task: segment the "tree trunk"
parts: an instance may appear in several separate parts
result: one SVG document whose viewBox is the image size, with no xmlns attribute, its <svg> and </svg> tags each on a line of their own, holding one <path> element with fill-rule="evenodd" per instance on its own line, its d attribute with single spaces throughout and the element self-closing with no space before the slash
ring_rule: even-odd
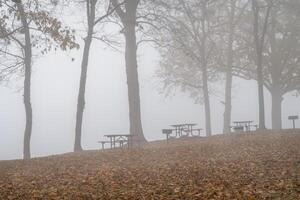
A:
<svg viewBox="0 0 300 200">
<path fill-rule="evenodd" d="M 203 86 L 204 102 L 205 112 L 206 130 L 206 134 L 207 136 L 211 136 L 212 134 L 211 125 L 211 121 L 210 104 L 209 94 L 208 85 L 208 79 L 207 70 L 205 67 L 203 70 L 202 76 L 203 82 Z"/>
<path fill-rule="evenodd" d="M 231 125 L 231 119 L 232 101 L 232 68 L 230 67 L 229 69 L 229 66 L 226 72 L 226 77 L 225 94 L 225 107 L 224 116 L 223 129 L 223 133 L 226 134 L 231 132 L 230 123 Z"/>
<path fill-rule="evenodd" d="M 263 77 L 262 66 L 261 62 L 260 62 L 257 67 L 257 73 L 258 79 L 257 81 L 258 85 L 258 89 L 259 107 L 259 129 L 264 129 L 266 128 L 265 123 L 265 112 L 264 99 L 263 82 Z"/>
<path fill-rule="evenodd" d="M 136 31 L 135 29 L 136 25 L 136 16 L 138 5 L 140 1 L 136 0 L 125 1 L 125 10 L 120 7 L 118 0 L 110 0 L 115 8 L 118 15 L 119 16 L 124 27 L 125 45 L 125 54 L 126 70 L 128 90 L 129 111 L 130 129 L 130 133 L 133 137 L 133 143 L 140 144 L 146 142 L 143 132 L 141 120 L 140 100 L 139 87 L 137 59 L 137 54 Z"/>
<path fill-rule="evenodd" d="M 85 104 L 85 95 L 86 85 L 87 75 L 89 56 L 90 49 L 92 41 L 93 32 L 95 17 L 95 5 L 96 1 L 91 1 L 87 0 L 87 9 L 88 27 L 88 31 L 87 36 L 84 41 L 85 42 L 81 66 L 81 73 L 79 89 L 77 108 L 76 122 L 75 137 L 74 151 L 82 151 L 81 141 L 82 131 L 82 127 L 83 115 Z"/>
<path fill-rule="evenodd" d="M 264 90 L 263 86 L 264 82 L 263 77 L 263 67 L 262 65 L 263 53 L 265 38 L 268 26 L 268 21 L 270 13 L 272 6 L 272 5 L 269 1 L 265 17 L 263 24 L 264 24 L 263 27 L 261 35 L 261 37 L 259 33 L 259 18 L 260 8 L 258 4 L 257 0 L 252 0 L 252 9 L 254 17 L 253 25 L 254 43 L 255 48 L 256 52 L 257 75 L 258 90 L 259 116 L 259 129 L 265 129 L 265 116 L 264 95 Z"/>
<path fill-rule="evenodd" d="M 20 12 L 21 21 L 23 26 L 25 39 L 24 53 L 25 69 L 24 90 L 24 103 L 26 115 L 26 124 L 24 136 L 23 157 L 25 159 L 29 159 L 31 158 L 30 145 L 32 130 L 32 116 L 31 95 L 31 67 L 32 53 L 31 44 L 30 33 L 26 15 L 24 11 L 23 3 L 19 2 L 21 3 L 17 3 L 17 7 L 19 12 Z"/>
<path fill-rule="evenodd" d="M 272 92 L 271 90 L 272 102 L 272 129 L 278 130 L 282 129 L 282 100 L 283 100 L 282 96 L 278 90 L 273 90 Z"/>
<path fill-rule="evenodd" d="M 130 133 L 133 137 L 134 142 L 139 144 L 146 142 L 146 140 L 143 133 L 141 119 L 140 101 L 139 86 L 138 74 L 137 61 L 137 49 L 136 40 L 135 23 L 128 23 L 125 27 L 125 34 L 126 46 L 125 53 L 126 69 L 128 89 L 129 110 L 130 126 Z"/>
<path fill-rule="evenodd" d="M 202 78 L 204 103 L 205 111 L 206 134 L 207 136 L 211 136 L 212 135 L 211 126 L 211 122 L 210 103 L 209 95 L 208 82 L 207 62 L 206 48 L 207 36 L 206 26 L 207 26 L 206 20 L 207 15 L 203 15 L 206 16 L 201 19 L 201 28 L 203 36 L 201 39 L 201 41 L 197 41 L 196 44 L 199 50 L 201 58 Z M 207 3 L 209 2 L 206 2 L 201 5 L 202 13 L 207 13 Z"/>
<path fill-rule="evenodd" d="M 232 75 L 233 55 L 233 42 L 234 26 L 235 6 L 235 1 L 231 0 L 230 4 L 231 10 L 230 9 L 229 30 L 229 34 L 228 47 L 227 54 L 228 52 L 227 59 L 227 65 L 226 76 L 225 95 L 225 107 L 224 116 L 223 129 L 223 133 L 230 133 L 231 131 L 230 125 L 231 121 L 232 100 Z"/>
</svg>

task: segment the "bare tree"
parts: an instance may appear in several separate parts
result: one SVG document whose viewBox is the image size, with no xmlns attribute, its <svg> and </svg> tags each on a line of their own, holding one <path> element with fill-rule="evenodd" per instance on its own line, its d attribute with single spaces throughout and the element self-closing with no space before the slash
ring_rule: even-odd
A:
<svg viewBox="0 0 300 200">
<path fill-rule="evenodd" d="M 283 96 L 288 93 L 299 89 L 300 85 L 300 16 L 299 12 L 300 6 L 300 2 L 296 2 L 291 0 L 279 1 L 271 13 L 271 23 L 270 28 L 267 33 L 266 44 L 266 52 L 264 58 L 264 66 L 266 66 L 264 81 L 265 87 L 270 91 L 272 98 L 272 129 L 282 129 L 282 116 L 281 105 L 283 100 Z"/>
<path fill-rule="evenodd" d="M 234 33 L 235 26 L 234 23 L 236 12 L 236 2 L 235 0 L 231 0 L 230 2 L 230 6 L 228 27 L 228 45 L 227 54 L 228 52 L 227 61 L 226 77 L 225 90 L 225 107 L 224 116 L 223 129 L 223 133 L 230 133 L 231 115 L 232 103 L 232 94 L 231 96 L 232 90 L 232 70 L 234 55 L 233 51 Z"/>
<path fill-rule="evenodd" d="M 225 16 L 223 16 L 224 25 L 225 27 L 221 26 L 220 33 L 221 37 L 225 37 L 223 40 L 225 44 L 224 56 L 226 61 L 225 74 L 225 99 L 224 103 L 225 107 L 223 122 L 223 133 L 230 133 L 231 116 L 232 104 L 232 82 L 234 73 L 240 73 L 234 69 L 234 65 L 241 65 L 241 60 L 238 55 L 239 49 L 243 48 L 244 43 L 240 43 L 239 30 L 239 26 L 243 23 L 242 19 L 244 18 L 245 12 L 249 5 L 249 1 L 232 0 L 226 1 L 225 6 L 221 6 L 218 8 L 221 12 L 225 8 Z"/>
<path fill-rule="evenodd" d="M 299 14 L 296 10 L 300 8 L 300 4 L 292 0 L 288 1 L 276 1 L 272 3 L 272 10 L 269 11 L 269 28 L 265 30 L 265 38 L 264 51 L 260 61 L 263 68 L 263 83 L 266 89 L 271 93 L 272 99 L 272 129 L 282 129 L 282 122 L 281 105 L 283 100 L 283 96 L 288 93 L 299 89 L 299 24 Z M 245 75 L 250 78 L 258 80 L 258 76 L 250 70 L 250 73 L 247 69 Z M 250 59 L 253 58 L 251 51 L 248 52 Z M 269 3 L 267 7 L 271 6 Z"/>
<path fill-rule="evenodd" d="M 79 89 L 77 108 L 76 122 L 75 137 L 74 151 L 81 151 L 82 149 L 81 143 L 82 127 L 83 114 L 84 110 L 85 102 L 85 93 L 87 76 L 89 56 L 90 49 L 92 42 L 92 41 L 94 34 L 94 30 L 95 26 L 110 15 L 116 10 L 110 6 L 109 7 L 106 14 L 103 15 L 99 17 L 96 17 L 96 8 L 98 1 L 99 0 L 86 0 L 86 8 L 87 20 L 88 28 L 86 37 L 84 39 L 84 47 L 81 66 L 81 73 Z M 104 4 L 104 1 L 100 3 Z M 116 8 L 120 6 L 119 4 Z"/>
<path fill-rule="evenodd" d="M 141 118 L 140 98 L 139 85 L 138 75 L 137 54 L 137 42 L 136 35 L 137 15 L 137 11 L 140 1 L 138 0 L 130 0 L 124 1 L 124 6 L 119 6 L 121 2 L 117 0 L 111 0 L 112 4 L 116 9 L 116 12 L 123 26 L 123 30 L 122 31 L 125 37 L 125 54 L 126 70 L 128 90 L 129 109 L 130 129 L 130 134 L 134 136 L 134 141 L 137 143 L 144 143 L 146 140 L 143 133 Z"/>
<path fill-rule="evenodd" d="M 263 18 L 261 21 L 262 7 L 261 3 L 256 0 L 252 0 L 253 23 L 253 33 L 254 43 L 256 55 L 255 60 L 256 60 L 257 72 L 258 93 L 259 107 L 259 127 L 260 129 L 264 129 L 266 128 L 265 123 L 265 115 L 264 100 L 264 96 L 263 71 L 263 62 L 262 64 L 265 44 L 265 39 L 269 23 L 270 13 L 273 6 L 273 1 L 271 0 L 265 0 L 267 1 L 266 10 Z"/>
<path fill-rule="evenodd" d="M 242 78 L 258 80 L 257 68 L 253 69 L 252 65 L 257 65 L 257 46 L 258 46 L 264 50 L 258 49 L 262 54 L 260 63 L 262 70 L 262 84 L 270 93 L 272 97 L 272 129 L 282 129 L 282 121 L 281 106 L 284 95 L 290 92 L 299 90 L 299 19 L 299 14 L 297 10 L 300 6 L 298 2 L 291 0 L 286 1 L 278 0 L 264 4 L 259 4 L 260 9 L 265 9 L 267 13 L 263 14 L 260 11 L 258 17 L 260 22 L 258 26 L 260 29 L 264 29 L 264 43 L 262 48 L 261 41 L 259 46 L 252 43 L 248 40 L 251 36 L 248 29 L 244 28 L 243 32 L 244 36 L 244 46 L 249 48 L 244 48 L 245 51 L 241 51 L 240 57 L 247 57 L 244 64 L 245 68 L 236 68 L 234 74 Z"/>
<path fill-rule="evenodd" d="M 81 151 L 82 149 L 81 142 L 82 128 L 82 124 L 83 114 L 85 103 L 85 92 L 87 76 L 88 63 L 90 47 L 91 47 L 93 31 L 95 22 L 95 9 L 97 1 L 98 0 L 86 0 L 87 19 L 88 29 L 86 38 L 84 40 L 84 47 L 82 60 L 81 67 L 81 73 L 79 90 L 77 108 L 76 123 L 75 138 L 74 151 Z"/>
<path fill-rule="evenodd" d="M 200 95 L 202 91 L 202 97 L 205 109 L 206 133 L 209 137 L 211 134 L 211 120 L 210 101 L 209 80 L 213 80 L 217 75 L 217 67 L 220 63 L 217 51 L 218 51 L 217 45 L 219 38 L 215 34 L 220 22 L 216 16 L 216 7 L 219 2 L 213 0 L 205 1 L 185 1 L 180 0 L 170 2 L 164 1 L 160 1 L 160 4 L 163 8 L 161 12 L 161 21 L 159 37 L 161 38 L 161 43 L 165 44 L 167 54 L 171 56 L 163 56 L 163 59 L 169 59 L 165 64 L 169 62 L 170 66 L 177 60 L 181 59 L 180 66 L 174 65 L 173 70 L 169 70 L 172 72 L 165 75 L 168 76 L 173 72 L 178 72 L 177 70 L 188 73 L 185 66 L 189 63 L 193 63 L 190 67 L 190 72 L 197 69 L 190 77 L 181 74 L 184 81 L 174 83 L 177 84 L 182 83 L 194 91 L 197 90 Z M 195 76 L 199 76 L 196 79 L 200 80 L 200 83 L 195 81 Z M 185 61 L 189 58 L 189 62 Z M 178 69 L 182 66 L 182 70 Z M 177 55 L 184 54 L 181 56 Z"/>
</svg>

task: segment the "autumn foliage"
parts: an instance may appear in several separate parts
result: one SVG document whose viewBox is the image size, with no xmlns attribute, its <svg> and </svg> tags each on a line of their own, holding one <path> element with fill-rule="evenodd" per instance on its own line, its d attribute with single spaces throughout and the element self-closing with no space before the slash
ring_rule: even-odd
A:
<svg viewBox="0 0 300 200">
<path fill-rule="evenodd" d="M 29 161 L 6 161 L 0 162 L 0 199 L 131 199 L 261 199 L 300 199 L 300 133 L 279 133 L 234 134 L 225 136 L 214 136 L 210 138 L 181 139 L 169 142 L 168 145 L 165 141 L 149 143 L 145 148 L 126 150 L 93 151 L 34 159 Z"/>
</svg>

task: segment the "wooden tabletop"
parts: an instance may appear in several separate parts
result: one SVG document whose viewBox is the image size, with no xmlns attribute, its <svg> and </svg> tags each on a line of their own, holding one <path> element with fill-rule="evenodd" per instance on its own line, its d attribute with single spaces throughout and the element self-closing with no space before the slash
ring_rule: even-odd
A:
<svg viewBox="0 0 300 200">
<path fill-rule="evenodd" d="M 253 121 L 236 121 L 232 122 L 237 124 L 240 123 L 253 123 Z"/>
<path fill-rule="evenodd" d="M 186 124 L 181 124 L 169 125 L 173 127 L 187 126 L 195 126 L 198 124 L 194 123 L 184 123 Z"/>
<path fill-rule="evenodd" d="M 127 134 L 110 134 L 106 135 L 103 136 L 107 137 L 130 137 L 133 135 Z"/>
</svg>

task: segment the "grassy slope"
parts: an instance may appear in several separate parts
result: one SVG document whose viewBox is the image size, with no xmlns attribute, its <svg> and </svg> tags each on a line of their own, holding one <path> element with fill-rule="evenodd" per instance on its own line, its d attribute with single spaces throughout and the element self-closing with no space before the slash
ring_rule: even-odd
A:
<svg viewBox="0 0 300 200">
<path fill-rule="evenodd" d="M 0 199 L 116 199 L 277 199 L 300 199 L 300 134 L 290 133 L 265 133 L 261 134 L 245 134 L 222 136 L 216 136 L 209 138 L 181 140 L 173 141 L 167 145 L 163 142 L 155 142 L 142 149 L 118 150 L 102 152 L 96 151 L 34 159 L 30 161 L 6 161 L 0 162 Z"/>
</svg>

